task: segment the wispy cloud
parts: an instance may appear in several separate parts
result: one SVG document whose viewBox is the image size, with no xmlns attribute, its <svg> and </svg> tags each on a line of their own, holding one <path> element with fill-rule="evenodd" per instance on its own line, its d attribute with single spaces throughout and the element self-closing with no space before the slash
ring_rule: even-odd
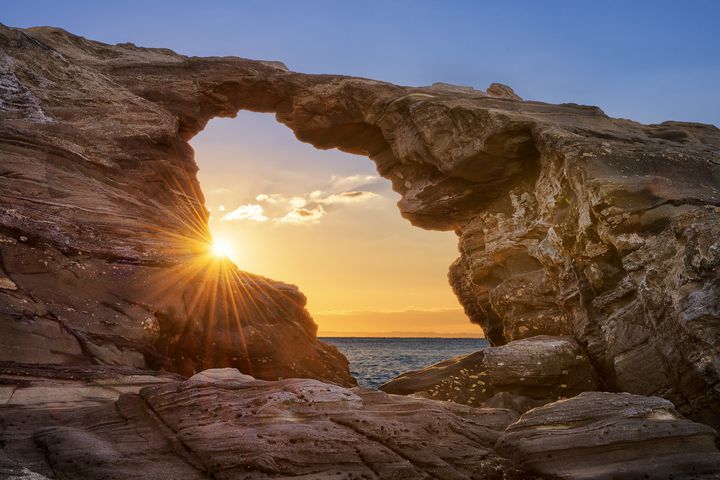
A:
<svg viewBox="0 0 720 480">
<path fill-rule="evenodd" d="M 312 209 L 300 208 L 294 209 L 278 220 L 283 223 L 300 224 L 308 224 L 317 223 L 325 214 L 324 208 L 320 205 Z"/>
<path fill-rule="evenodd" d="M 290 206 L 294 209 L 299 209 L 306 206 L 308 202 L 305 198 L 295 196 L 297 197 L 292 197 L 289 201 Z"/>
<path fill-rule="evenodd" d="M 256 203 L 242 205 L 220 217 L 222 221 L 276 222 L 283 224 L 316 224 L 331 210 L 341 207 L 358 204 L 380 198 L 380 194 L 370 191 L 356 189 L 360 186 L 368 186 L 379 181 L 380 177 L 372 175 L 359 175 L 341 176 L 333 175 L 324 189 L 315 190 L 303 195 L 289 196 L 279 193 L 260 193 L 255 196 Z M 224 207 L 220 206 L 219 210 L 224 213 Z"/>
<path fill-rule="evenodd" d="M 332 175 L 330 181 L 331 190 L 351 190 L 377 183 L 382 180 L 379 176 L 373 175 L 369 175 L 355 174 L 357 175 L 343 176 Z"/>
<path fill-rule="evenodd" d="M 315 199 L 317 202 L 328 205 L 337 204 L 348 204 L 364 202 L 370 200 L 381 197 L 379 195 L 373 192 L 365 191 L 348 191 L 329 195 L 327 197 Z"/>
<path fill-rule="evenodd" d="M 259 222 L 265 222 L 270 219 L 265 214 L 263 207 L 257 204 L 247 204 L 240 206 L 234 210 L 225 214 L 221 218 L 222 221 L 245 220 Z"/>
<path fill-rule="evenodd" d="M 269 194 L 261 193 L 255 197 L 256 201 L 274 204 L 278 203 L 284 200 L 284 196 L 277 194 L 273 194 L 269 195 Z"/>
</svg>

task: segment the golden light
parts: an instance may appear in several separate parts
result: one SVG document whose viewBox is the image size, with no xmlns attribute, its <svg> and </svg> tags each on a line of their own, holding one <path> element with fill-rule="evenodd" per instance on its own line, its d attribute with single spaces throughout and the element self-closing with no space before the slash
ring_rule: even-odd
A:
<svg viewBox="0 0 720 480">
<path fill-rule="evenodd" d="M 210 249 L 212 254 L 217 257 L 231 257 L 233 253 L 233 249 L 231 244 L 227 240 L 223 238 L 214 238 L 213 242 Z"/>
</svg>

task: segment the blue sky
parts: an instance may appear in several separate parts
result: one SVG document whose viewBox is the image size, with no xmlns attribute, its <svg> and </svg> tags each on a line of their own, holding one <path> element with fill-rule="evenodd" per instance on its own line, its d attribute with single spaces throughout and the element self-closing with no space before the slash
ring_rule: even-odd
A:
<svg viewBox="0 0 720 480">
<path fill-rule="evenodd" d="M 24 1 L 2 2 L 0 22 L 13 26 L 55 25 L 87 37 L 111 43 L 130 41 L 140 45 L 168 47 L 187 55 L 231 55 L 284 61 L 292 69 L 305 72 L 340 73 L 369 77 L 413 86 L 440 81 L 484 88 L 494 80 L 511 85 L 524 98 L 553 102 L 573 102 L 598 105 L 613 116 L 632 118 L 646 123 L 672 119 L 720 124 L 720 1 L 657 1 L 414 1 L 406 0 L 384 1 L 178 1 Z"/>
</svg>

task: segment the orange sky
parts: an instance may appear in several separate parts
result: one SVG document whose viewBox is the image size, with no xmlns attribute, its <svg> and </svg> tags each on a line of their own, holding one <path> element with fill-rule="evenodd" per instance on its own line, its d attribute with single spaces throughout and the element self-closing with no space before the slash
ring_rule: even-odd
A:
<svg viewBox="0 0 720 480">
<path fill-rule="evenodd" d="M 448 266 L 457 256 L 456 236 L 451 232 L 431 232 L 414 227 L 400 216 L 396 203 L 399 196 L 390 189 L 390 182 L 377 176 L 374 165 L 369 159 L 336 151 L 322 151 L 296 140 L 290 130 L 275 121 L 272 115 L 241 112 L 236 119 L 215 119 L 192 141 L 207 206 L 212 212 L 210 228 L 216 238 L 223 238 L 233 251 L 230 256 L 241 269 L 298 285 L 308 298 L 308 308 L 319 326 L 319 335 L 365 335 L 482 334 L 481 330 L 466 319 L 446 279 Z"/>
</svg>

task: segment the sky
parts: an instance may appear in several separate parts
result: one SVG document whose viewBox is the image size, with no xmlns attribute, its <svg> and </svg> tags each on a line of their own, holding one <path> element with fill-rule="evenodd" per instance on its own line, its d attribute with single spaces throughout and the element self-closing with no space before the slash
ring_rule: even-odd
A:
<svg viewBox="0 0 720 480">
<path fill-rule="evenodd" d="M 370 0 L 356 1 L 122 1 L 2 1 L 0 23 L 15 27 L 51 25 L 106 43 L 132 42 L 142 46 L 170 48 L 187 56 L 232 55 L 256 59 L 281 60 L 292 70 L 311 73 L 337 73 L 373 78 L 404 85 L 428 85 L 438 81 L 484 89 L 493 81 L 511 85 L 522 98 L 555 103 L 570 102 L 600 106 L 608 115 L 652 123 L 671 119 L 720 124 L 720 1 L 714 1 L 476 1 Z M 398 198 L 367 159 L 335 151 L 320 151 L 300 142 L 270 115 L 241 112 L 236 119 L 215 119 L 193 141 L 207 207 L 212 210 L 211 231 L 232 247 L 231 257 L 242 269 L 299 285 L 308 298 L 308 307 L 323 334 L 480 334 L 479 328 L 468 323 L 448 285 L 445 272 L 457 254 L 454 233 L 418 230 L 401 218 L 395 206 Z"/>
</svg>

